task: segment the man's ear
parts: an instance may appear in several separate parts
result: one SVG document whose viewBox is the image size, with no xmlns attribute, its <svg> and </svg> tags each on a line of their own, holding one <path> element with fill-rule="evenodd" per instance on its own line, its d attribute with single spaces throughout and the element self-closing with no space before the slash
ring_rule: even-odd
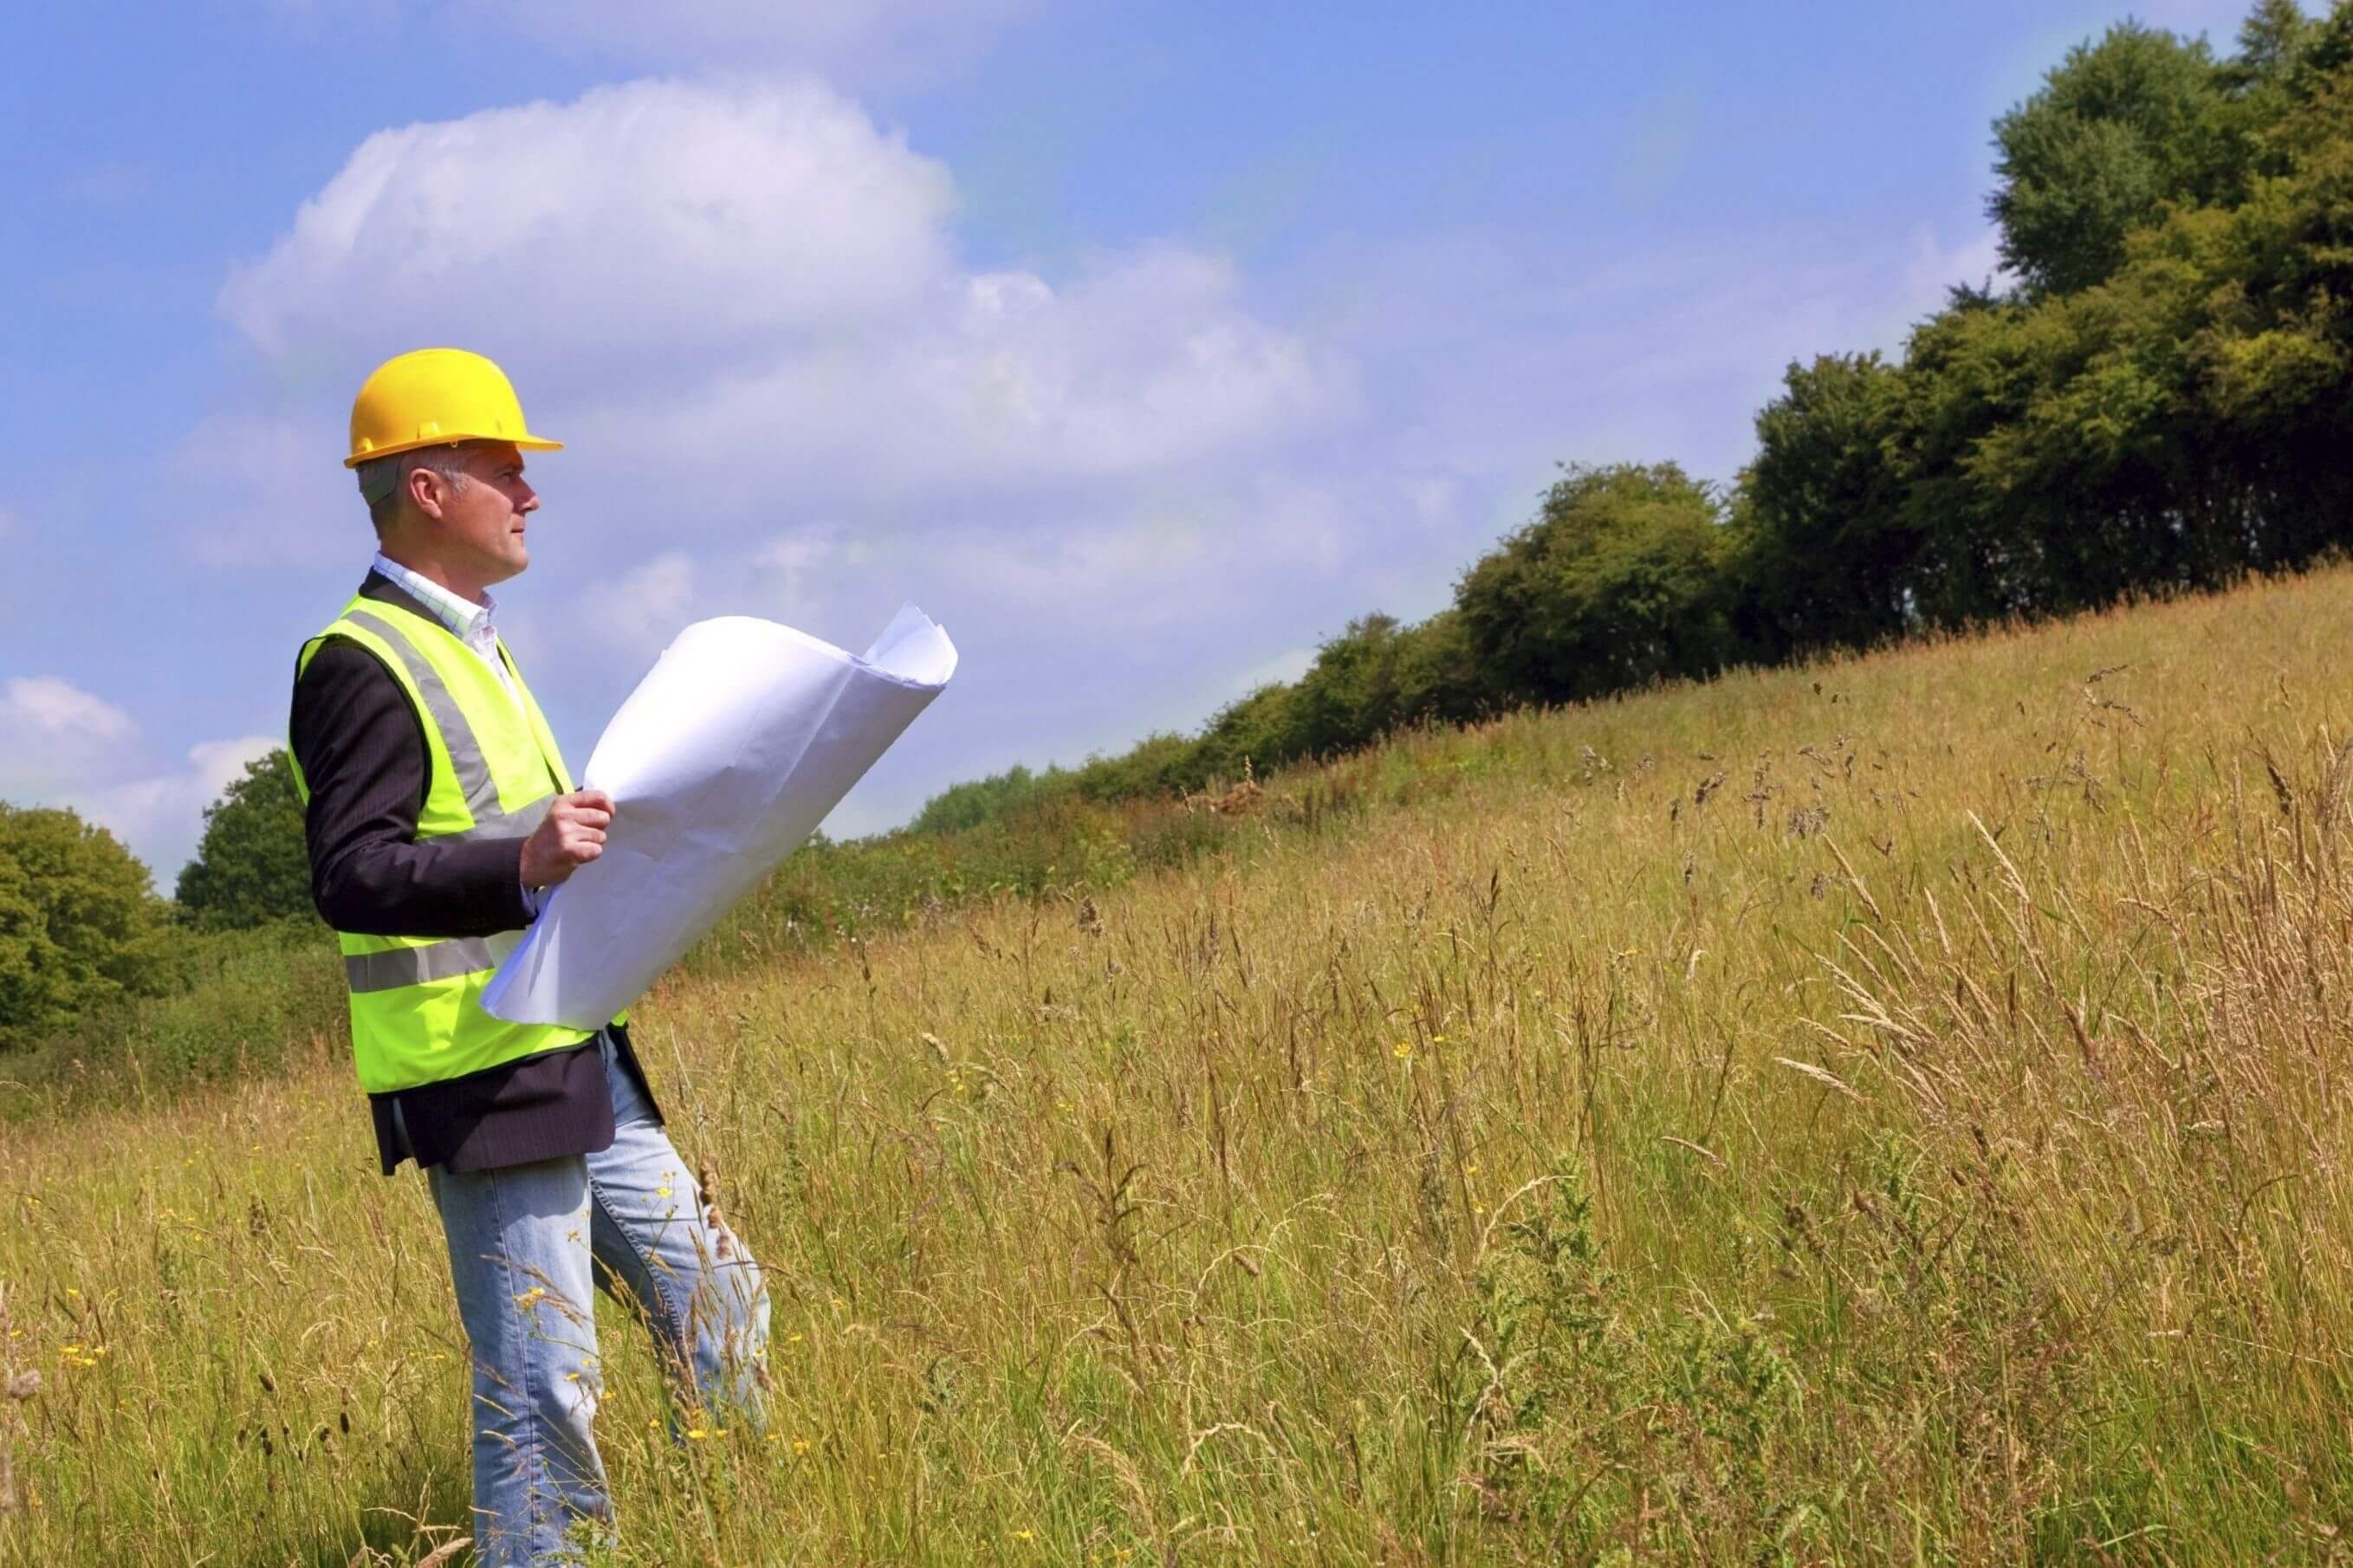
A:
<svg viewBox="0 0 2353 1568">
<path fill-rule="evenodd" d="M 404 483 L 409 500 L 419 512 L 436 521 L 443 517 L 444 501 L 449 488 L 448 481 L 431 468 L 420 466 L 410 470 L 405 477 Z"/>
</svg>

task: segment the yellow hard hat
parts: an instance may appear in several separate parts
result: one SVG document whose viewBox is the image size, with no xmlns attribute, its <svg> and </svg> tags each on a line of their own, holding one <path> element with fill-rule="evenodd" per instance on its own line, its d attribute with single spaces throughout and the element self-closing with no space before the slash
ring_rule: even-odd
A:
<svg viewBox="0 0 2353 1568">
<path fill-rule="evenodd" d="M 355 397 L 350 422 L 351 452 L 344 464 L 348 468 L 365 461 L 421 447 L 478 439 L 507 441 L 524 450 L 559 450 L 563 443 L 531 434 L 512 385 L 499 365 L 486 357 L 456 348 L 430 348 L 406 353 L 386 362 L 370 374 Z"/>
</svg>

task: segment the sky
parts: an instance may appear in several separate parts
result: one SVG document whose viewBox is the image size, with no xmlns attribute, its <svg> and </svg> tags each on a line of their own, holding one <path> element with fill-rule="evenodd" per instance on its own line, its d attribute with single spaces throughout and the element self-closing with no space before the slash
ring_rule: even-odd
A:
<svg viewBox="0 0 2353 1568">
<path fill-rule="evenodd" d="M 889 828 L 955 781 L 1119 750 L 1304 668 L 1318 643 L 1369 610 L 1417 619 L 1445 605 L 1458 572 L 1528 517 L 1559 462 L 1664 461 L 1728 482 L 1753 451 L 1753 416 L 1796 357 L 1900 345 L 1951 284 L 1991 277 L 1989 124 L 2064 53 L 2126 13 L 2089 0 L 1746 3 L 1230 4 L 1218 0 L 181 0 L 134 6 L 98 1 L 20 16 L 0 110 L 0 800 L 72 806 L 131 844 L 168 891 L 221 787 L 283 737 L 295 651 L 349 598 L 375 545 L 343 458 L 350 398 L 371 366 L 407 348 L 454 343 L 499 359 L 557 452 L 536 456 L 531 571 L 498 590 L 499 623 L 577 770 L 613 710 L 680 628 L 715 614 L 760 614 L 857 650 L 910 600 L 946 626 L 963 655 L 955 680 L 833 816 L 837 836 Z M 2245 5 L 2152 0 L 2137 16 L 2228 47 Z"/>
</svg>

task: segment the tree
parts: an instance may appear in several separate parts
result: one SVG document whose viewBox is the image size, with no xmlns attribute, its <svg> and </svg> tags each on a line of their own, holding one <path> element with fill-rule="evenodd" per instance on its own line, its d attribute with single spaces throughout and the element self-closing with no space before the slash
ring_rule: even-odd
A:
<svg viewBox="0 0 2353 1568">
<path fill-rule="evenodd" d="M 1999 185 L 1988 206 L 2000 228 L 2003 262 L 2036 293 L 2084 289 L 2111 275 L 2122 262 L 2126 232 L 2155 218 L 2166 204 L 2222 199 L 2244 179 L 2246 157 L 2221 112 L 2225 87 L 2208 46 L 2130 21 L 2115 26 L 2095 44 L 2075 46 L 2034 95 L 1995 122 Z"/>
<path fill-rule="evenodd" d="M 1313 665 L 1294 685 L 1290 714 L 1298 750 L 1308 756 L 1325 756 L 1362 747 L 1390 731 L 1402 718 L 1398 665 L 1404 641 L 1404 628 L 1395 617 L 1377 612 L 1351 621 L 1342 634 L 1323 644 Z"/>
<path fill-rule="evenodd" d="M 1776 651 L 1866 646 L 1899 634 L 1912 625 L 1913 569 L 1921 542 L 1902 509 L 1907 473 L 1898 456 L 1902 374 L 1876 353 L 1819 356 L 1810 366 L 1788 365 L 1784 393 L 1757 416 L 1758 454 L 1743 478 L 1738 511 L 1746 546 L 1743 561 L 1748 601 L 1761 625 L 1755 635 Z"/>
<path fill-rule="evenodd" d="M 113 836 L 69 810 L 15 807 L 0 802 L 0 1047 L 23 1047 L 57 1031 L 87 1011 L 127 996 L 162 994 L 172 981 L 165 907 L 153 895 L 149 872 Z"/>
<path fill-rule="evenodd" d="M 295 787 L 290 755 L 281 748 L 247 764 L 244 774 L 228 784 L 219 799 L 205 810 L 205 829 L 196 856 L 182 871 L 176 886 L 177 901 L 203 930 L 247 928 L 313 913 L 303 808 Z"/>
<path fill-rule="evenodd" d="M 2222 80 L 2228 89 L 2242 93 L 2261 83 L 2281 79 L 2295 68 L 2315 32 L 2315 24 L 2294 0 L 2258 0 L 2237 34 L 2238 55 L 2223 67 Z"/>
<path fill-rule="evenodd" d="M 1487 716 L 1506 703 L 1497 700 L 1479 665 L 1460 613 L 1449 607 L 1399 634 L 1396 678 L 1398 692 L 1399 722 L 1467 723 Z"/>
<path fill-rule="evenodd" d="M 1537 518 L 1471 568 L 1457 584 L 1456 605 L 1469 644 L 1504 701 L 1556 703 L 1611 695 L 1659 679 L 1711 675 L 1741 657 L 1728 563 L 1736 542 L 1714 492 L 1671 463 L 1653 466 L 1570 467 L 1546 494 Z"/>
</svg>

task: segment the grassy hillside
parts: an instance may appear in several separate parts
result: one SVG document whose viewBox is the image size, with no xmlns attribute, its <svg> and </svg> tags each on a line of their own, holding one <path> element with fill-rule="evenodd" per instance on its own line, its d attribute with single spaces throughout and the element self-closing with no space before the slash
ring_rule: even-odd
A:
<svg viewBox="0 0 2353 1568">
<path fill-rule="evenodd" d="M 775 1425 L 667 1441 L 649 1356 L 609 1310 L 602 1435 L 634 1564 L 2225 1561 L 2331 1560 L 2353 1504 L 2347 1145 L 2353 709 L 2337 653 L 2353 574 L 2339 571 L 2234 594 L 1416 738 L 1318 775 L 1285 778 L 1205 858 L 1063 900 L 980 902 L 832 952 L 678 978 L 641 1006 L 641 1034 L 687 1156 L 708 1168 L 775 1289 Z M 0 1148 L 0 1363 L 41 1371 L 39 1395 L 0 1412 L 23 1507 L 0 1518 L 0 1563 L 324 1564 L 415 1561 L 465 1523 L 464 1352 L 422 1183 L 377 1179 L 348 1068 L 330 1062 L 237 1092 L 5 1131 Z"/>
</svg>

